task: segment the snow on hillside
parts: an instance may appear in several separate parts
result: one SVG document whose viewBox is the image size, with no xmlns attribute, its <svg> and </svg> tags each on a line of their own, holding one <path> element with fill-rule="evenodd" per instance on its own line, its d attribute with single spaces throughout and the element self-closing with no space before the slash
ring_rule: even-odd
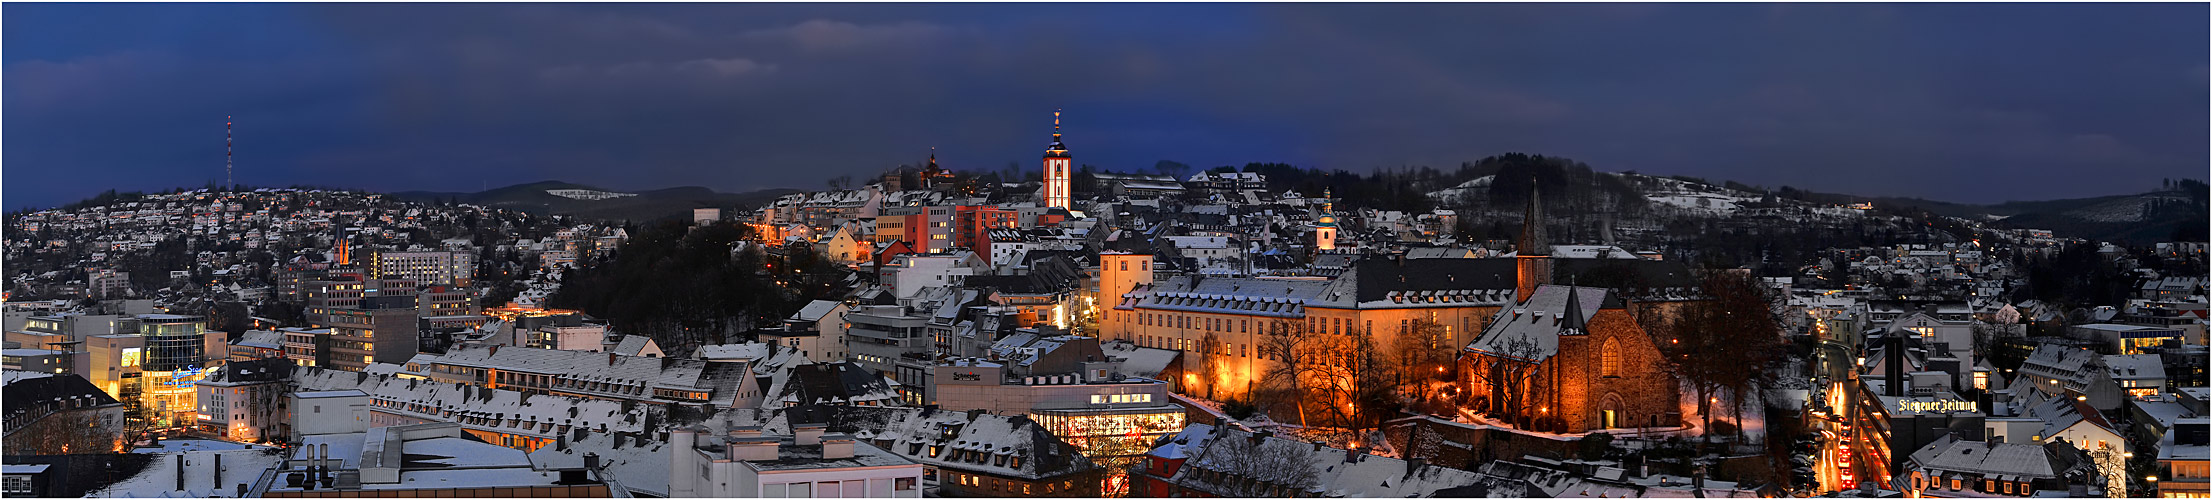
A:
<svg viewBox="0 0 2212 500">
<path fill-rule="evenodd" d="M 1726 217 L 1743 214 L 1745 206 L 1762 200 L 1766 194 L 1745 191 L 1673 178 L 1629 173 L 1607 173 L 1601 174 L 1614 176 L 1635 189 L 1650 202 L 1649 206 L 1659 216 Z M 1427 193 L 1431 199 L 1446 207 L 1481 203 L 1487 196 L 1496 176 L 1482 176 L 1453 187 Z M 1802 214 L 1820 218 L 1848 218 L 1864 216 L 1862 211 L 1840 206 L 1811 204 L 1785 200 L 1785 204 L 1803 210 Z"/>
<path fill-rule="evenodd" d="M 1656 177 L 1637 174 L 1610 173 L 1636 187 L 1656 207 L 1671 207 L 1682 213 L 1700 215 L 1730 215 L 1736 213 L 1742 205 L 1758 201 L 1762 195 L 1670 178 Z"/>
<path fill-rule="evenodd" d="M 1486 193 L 1495 176 L 1478 177 L 1454 187 L 1428 193 L 1429 198 L 1445 206 L 1454 206 L 1470 202 L 1479 194 Z"/>
<path fill-rule="evenodd" d="M 2068 216 L 2086 221 L 2099 222 L 2143 222 L 2149 219 L 2150 205 L 2155 202 L 2176 203 L 2187 203 L 2190 199 L 2177 193 L 2155 193 L 2122 198 L 2064 212 Z"/>
</svg>

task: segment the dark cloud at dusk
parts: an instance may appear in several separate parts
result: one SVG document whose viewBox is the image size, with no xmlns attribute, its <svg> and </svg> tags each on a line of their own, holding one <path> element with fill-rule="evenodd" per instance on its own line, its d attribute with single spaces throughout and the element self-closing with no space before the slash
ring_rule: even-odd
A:
<svg viewBox="0 0 2212 500">
<path fill-rule="evenodd" d="M 1203 167 L 1267 161 L 1354 171 L 1424 165 L 1440 168 L 1510 151 L 1568 156 L 1603 170 L 1687 175 L 1823 191 L 1982 203 L 2140 192 L 2169 177 L 2205 178 L 2208 152 L 2206 4 L 957 4 L 6 4 L 0 61 L 0 144 L 7 208 L 55 206 L 103 191 L 194 187 L 222 178 L 224 116 L 237 117 L 239 182 L 263 186 L 306 184 L 369 189 L 463 191 L 541 180 L 562 180 L 623 190 L 698 185 L 728 192 L 775 187 L 818 188 L 836 174 L 869 175 L 929 154 L 955 169 L 1034 168 L 1049 137 L 1052 109 L 1065 109 L 1066 137 L 1077 163 L 1133 171 L 1167 159 Z"/>
</svg>

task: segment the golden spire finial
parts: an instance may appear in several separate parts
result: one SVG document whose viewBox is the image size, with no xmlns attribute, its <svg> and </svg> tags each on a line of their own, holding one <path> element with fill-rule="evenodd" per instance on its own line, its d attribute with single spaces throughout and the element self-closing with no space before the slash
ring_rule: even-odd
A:
<svg viewBox="0 0 2212 500">
<path fill-rule="evenodd" d="M 1054 113 L 1054 120 L 1055 134 L 1059 133 L 1061 122 L 1060 124 L 1061 109 L 1056 109 Z"/>
</svg>

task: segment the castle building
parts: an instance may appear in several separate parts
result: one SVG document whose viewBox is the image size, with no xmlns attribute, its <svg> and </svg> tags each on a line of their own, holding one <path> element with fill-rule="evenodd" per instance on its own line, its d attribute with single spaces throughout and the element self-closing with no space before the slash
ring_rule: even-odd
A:
<svg viewBox="0 0 2212 500">
<path fill-rule="evenodd" d="M 1053 141 L 1049 144 L 1044 156 L 1043 189 L 1041 194 L 1042 206 L 1065 209 L 1070 208 L 1070 173 L 1072 158 L 1062 140 L 1060 130 L 1060 112 L 1056 110 L 1054 114 L 1054 126 Z"/>
</svg>

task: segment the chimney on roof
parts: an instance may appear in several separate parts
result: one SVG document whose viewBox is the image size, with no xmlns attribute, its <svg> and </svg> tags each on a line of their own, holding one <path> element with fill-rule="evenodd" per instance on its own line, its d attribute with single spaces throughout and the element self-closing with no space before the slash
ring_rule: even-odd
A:
<svg viewBox="0 0 2212 500">
<path fill-rule="evenodd" d="M 855 454 L 854 450 L 855 442 L 853 438 L 844 434 L 836 434 L 819 437 L 822 448 L 822 458 L 827 460 L 844 459 L 852 458 Z"/>
<path fill-rule="evenodd" d="M 618 354 L 610 351 L 607 355 L 608 365 L 613 366 L 617 359 Z"/>
<path fill-rule="evenodd" d="M 818 423 L 793 424 L 793 432 L 796 445 L 806 446 L 822 444 L 822 437 L 826 430 L 826 424 Z"/>
</svg>

